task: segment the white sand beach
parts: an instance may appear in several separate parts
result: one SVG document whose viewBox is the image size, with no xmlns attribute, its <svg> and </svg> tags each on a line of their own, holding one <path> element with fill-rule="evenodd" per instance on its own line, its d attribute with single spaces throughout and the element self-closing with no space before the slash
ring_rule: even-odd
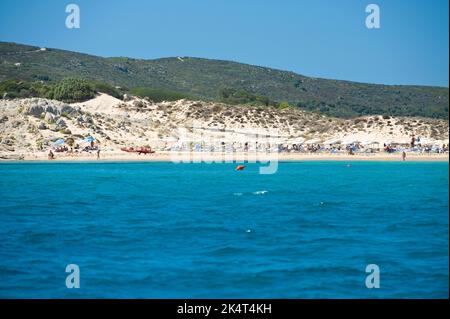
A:
<svg viewBox="0 0 450 319">
<path fill-rule="evenodd" d="M 233 162 L 240 163 L 244 162 L 291 161 L 395 161 L 403 161 L 401 154 L 390 154 L 384 153 L 347 155 L 349 154 L 307 153 L 242 153 L 224 153 L 220 152 L 212 153 L 182 152 L 174 152 L 166 151 L 140 155 L 121 151 L 101 151 L 98 159 L 96 153 L 82 153 L 74 155 L 65 153 L 59 154 L 55 154 L 55 158 L 51 161 L 75 162 L 104 161 L 145 161 L 185 163 L 196 162 Z M 412 153 L 406 155 L 406 161 L 412 161 L 449 162 L 449 154 L 416 154 Z M 48 156 L 46 152 L 39 152 L 37 153 L 26 153 L 19 159 L 26 161 L 48 161 Z M 13 160 L 17 160 L 17 158 L 3 158 L 4 161 Z"/>
</svg>

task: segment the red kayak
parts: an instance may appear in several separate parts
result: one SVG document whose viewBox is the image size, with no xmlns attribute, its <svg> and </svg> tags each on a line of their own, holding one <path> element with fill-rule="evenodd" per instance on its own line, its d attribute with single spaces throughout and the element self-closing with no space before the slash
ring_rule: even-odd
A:
<svg viewBox="0 0 450 319">
<path fill-rule="evenodd" d="M 143 154 L 147 154 L 156 153 L 149 147 L 138 147 L 136 148 L 132 147 L 126 148 L 128 147 L 124 147 L 120 149 L 122 150 L 122 151 L 134 153 Z"/>
</svg>

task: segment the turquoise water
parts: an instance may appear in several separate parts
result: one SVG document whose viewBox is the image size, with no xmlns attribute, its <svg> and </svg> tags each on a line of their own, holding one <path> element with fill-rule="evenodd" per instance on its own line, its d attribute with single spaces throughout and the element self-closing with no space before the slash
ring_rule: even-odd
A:
<svg viewBox="0 0 450 319">
<path fill-rule="evenodd" d="M 260 176 L 257 164 L 249 164 L 246 170 L 236 173 L 233 164 L 114 163 L 0 163 L 0 298 L 81 298 L 103 297 L 132 298 L 369 298 L 447 298 L 449 291 L 449 192 L 448 163 L 326 162 L 280 163 L 277 174 Z M 67 290 L 65 266 L 76 263 L 80 269 L 81 288 Z M 365 285 L 367 264 L 377 264 L 380 269 L 380 289 L 368 289 Z"/>
</svg>

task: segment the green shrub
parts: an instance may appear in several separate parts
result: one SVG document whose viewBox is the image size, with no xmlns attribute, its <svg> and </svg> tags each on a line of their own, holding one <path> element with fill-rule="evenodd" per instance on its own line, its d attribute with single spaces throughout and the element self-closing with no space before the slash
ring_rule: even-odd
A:
<svg viewBox="0 0 450 319">
<path fill-rule="evenodd" d="M 113 86 L 109 84 L 96 81 L 90 81 L 90 83 L 92 87 L 96 92 L 101 92 L 110 95 L 119 99 L 122 99 L 123 95 L 123 94 L 120 90 Z"/>
<path fill-rule="evenodd" d="M 53 86 L 52 93 L 52 98 L 58 100 L 66 102 L 80 102 L 88 100 L 94 97 L 96 92 L 92 85 L 88 81 L 80 79 L 74 78 L 67 78 L 58 82 Z"/>
<path fill-rule="evenodd" d="M 74 138 L 70 137 L 65 140 L 66 144 L 70 146 L 71 148 L 75 143 L 75 142 Z"/>
<path fill-rule="evenodd" d="M 282 109 L 289 108 L 290 106 L 290 105 L 287 101 L 283 101 L 279 103 L 277 107 L 280 109 Z"/>
<path fill-rule="evenodd" d="M 11 80 L 7 80 L 0 83 L 0 96 L 2 96 L 6 93 L 8 98 L 17 98 L 40 97 L 47 97 L 48 92 L 51 90 L 51 87 L 45 84 L 38 82 L 30 82 L 19 80 L 13 79 Z"/>
<path fill-rule="evenodd" d="M 265 96 L 261 95 L 254 94 L 244 90 L 239 90 L 232 88 L 224 88 L 219 91 L 219 95 L 218 100 L 225 103 L 230 104 L 238 104 L 261 105 L 268 106 L 270 105 L 274 106 L 278 104 Z"/>
<path fill-rule="evenodd" d="M 162 89 L 154 88 L 142 87 L 138 87 L 130 90 L 130 94 L 142 97 L 147 97 L 155 102 L 170 101 L 174 101 L 182 99 L 188 99 L 193 98 L 189 96 L 189 95 L 177 92 Z"/>
<path fill-rule="evenodd" d="M 111 85 L 105 83 L 94 81 L 90 81 L 73 78 L 67 78 L 53 84 L 43 83 L 40 81 L 32 82 L 13 79 L 0 82 L 0 98 L 7 92 L 7 99 L 20 98 L 37 97 L 53 99 L 68 102 L 78 102 L 87 100 L 93 98 L 96 92 L 100 92 L 105 93 L 120 99 L 122 98 L 123 94 L 122 90 L 117 89 Z"/>
</svg>

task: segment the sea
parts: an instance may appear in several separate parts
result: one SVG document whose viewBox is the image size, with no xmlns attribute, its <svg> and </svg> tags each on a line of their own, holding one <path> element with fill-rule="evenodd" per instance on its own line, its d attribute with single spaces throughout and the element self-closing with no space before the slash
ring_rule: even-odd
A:
<svg viewBox="0 0 450 319">
<path fill-rule="evenodd" d="M 0 298 L 449 298 L 449 164 L 434 162 L 392 162 L 312 161 L 308 162 L 280 162 L 275 174 L 260 174 L 261 163 L 247 163 L 243 171 L 235 171 L 236 163 L 103 162 L 5 162 L 0 164 Z"/>
</svg>

